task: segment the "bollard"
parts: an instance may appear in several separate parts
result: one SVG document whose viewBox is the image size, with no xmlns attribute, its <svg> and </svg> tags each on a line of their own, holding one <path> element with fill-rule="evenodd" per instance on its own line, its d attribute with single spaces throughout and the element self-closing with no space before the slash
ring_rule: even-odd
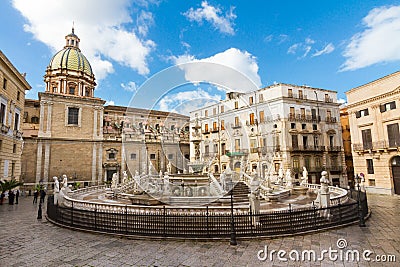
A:
<svg viewBox="0 0 400 267">
<path fill-rule="evenodd" d="M 42 219 L 42 209 L 41 202 L 39 202 L 38 214 L 37 219 Z"/>
</svg>

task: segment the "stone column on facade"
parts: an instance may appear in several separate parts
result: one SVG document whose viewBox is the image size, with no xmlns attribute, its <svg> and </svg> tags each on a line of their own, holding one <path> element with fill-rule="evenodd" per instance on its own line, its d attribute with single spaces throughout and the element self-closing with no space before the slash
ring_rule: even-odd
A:
<svg viewBox="0 0 400 267">
<path fill-rule="evenodd" d="M 97 139 L 98 137 L 98 111 L 96 106 L 94 109 L 93 126 L 93 139 Z"/>
<path fill-rule="evenodd" d="M 44 120 L 44 106 L 45 102 L 43 101 L 41 101 L 40 106 L 40 116 L 39 131 L 39 135 L 42 135 L 43 134 Z"/>
<path fill-rule="evenodd" d="M 48 102 L 47 105 L 47 115 L 46 132 L 46 136 L 51 136 L 51 127 L 52 119 L 51 121 L 52 115 L 52 107 L 53 103 L 52 102 Z"/>
<path fill-rule="evenodd" d="M 121 150 L 121 172 L 120 172 L 121 174 L 124 173 L 125 169 L 126 171 L 126 168 L 125 164 L 126 166 L 125 159 L 126 159 L 125 156 L 126 158 L 125 151 L 125 147 L 123 142 L 122 141 Z M 124 140 L 123 138 L 122 140 Z"/>
<path fill-rule="evenodd" d="M 36 166 L 36 183 L 39 183 L 42 177 L 41 176 L 42 158 L 42 142 L 39 141 L 37 147 L 37 154 L 36 161 L 37 159 Z"/>
<path fill-rule="evenodd" d="M 103 145 L 101 142 L 98 146 L 98 183 L 99 185 L 102 184 L 103 180 L 102 160 L 103 146 Z"/>
<path fill-rule="evenodd" d="M 48 182 L 49 175 L 49 171 L 50 153 L 50 143 L 46 142 L 45 145 L 44 163 L 44 169 L 43 174 L 44 182 Z"/>
<path fill-rule="evenodd" d="M 104 108 L 102 107 L 100 107 L 99 112 L 99 118 L 98 133 L 99 139 L 102 139 L 103 137 L 103 128 L 102 130 L 103 124 L 102 126 L 103 122 L 104 112 Z"/>
<path fill-rule="evenodd" d="M 68 92 L 67 87 L 67 81 L 65 80 L 64 79 L 63 92 L 64 93 L 66 94 Z"/>
<path fill-rule="evenodd" d="M 97 154 L 96 156 L 97 152 L 97 145 L 94 141 L 92 151 L 92 175 L 91 179 L 92 181 L 92 185 L 95 185 L 96 181 L 96 170 Z"/>
</svg>

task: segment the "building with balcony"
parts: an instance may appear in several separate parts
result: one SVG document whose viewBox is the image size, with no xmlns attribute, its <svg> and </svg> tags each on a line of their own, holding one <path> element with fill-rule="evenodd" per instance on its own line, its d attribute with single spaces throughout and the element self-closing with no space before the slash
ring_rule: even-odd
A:
<svg viewBox="0 0 400 267">
<path fill-rule="evenodd" d="M 342 130 L 342 136 L 346 168 L 347 176 L 349 183 L 350 186 L 353 187 L 355 183 L 354 182 L 354 170 L 352 153 L 351 140 L 350 126 L 349 119 L 349 114 L 347 108 L 347 106 L 344 106 L 340 108 L 340 119 Z"/>
<path fill-rule="evenodd" d="M 0 50 L 0 134 L 0 180 L 8 180 L 15 179 L 22 182 L 21 173 L 21 155 L 23 147 L 21 124 L 21 119 L 24 114 L 25 91 L 31 89 L 31 87 L 25 79 L 25 75 L 20 73 L 4 54 Z"/>
<path fill-rule="evenodd" d="M 80 38 L 73 31 L 65 37 L 66 43 L 64 48 L 55 54 L 48 65 L 44 79 L 46 86 L 45 92 L 39 92 L 39 100 L 26 100 L 23 129 L 25 143 L 22 158 L 22 173 L 27 187 L 39 183 L 53 183 L 51 177 L 66 174 L 72 182 L 79 182 L 83 185 L 98 185 L 111 180 L 115 172 L 120 178 L 125 170 L 131 177 L 136 171 L 142 173 L 165 171 L 170 161 L 172 172 L 183 171 L 186 167 L 186 161 L 189 157 L 189 117 L 174 113 L 117 106 L 104 106 L 105 101 L 94 96 L 96 81 L 89 62 L 79 49 Z"/>
<path fill-rule="evenodd" d="M 344 163 L 344 156 L 338 106 L 335 91 L 309 87 L 286 84 L 275 84 L 254 92 L 242 93 L 233 92 L 227 93 L 225 100 L 215 104 L 201 108 L 190 113 L 191 145 L 191 162 L 200 161 L 207 162 L 210 167 L 210 172 L 219 173 L 225 169 L 229 163 L 232 169 L 238 170 L 245 162 L 248 167 L 248 171 L 257 171 L 261 176 L 276 175 L 281 165 L 285 170 L 290 168 L 295 177 L 300 178 L 303 166 L 307 167 L 310 182 L 319 183 L 321 170 L 327 170 L 332 183 L 338 185 L 347 186 L 346 171 Z"/>
<path fill-rule="evenodd" d="M 366 179 L 365 186 L 367 191 L 386 194 L 400 194 L 400 138 L 399 127 L 400 119 L 399 114 L 400 98 L 400 72 L 396 72 L 361 86 L 352 89 L 346 92 L 348 103 L 347 109 L 348 109 L 352 148 L 352 153 L 354 164 L 354 173 L 364 173 Z"/>
</svg>

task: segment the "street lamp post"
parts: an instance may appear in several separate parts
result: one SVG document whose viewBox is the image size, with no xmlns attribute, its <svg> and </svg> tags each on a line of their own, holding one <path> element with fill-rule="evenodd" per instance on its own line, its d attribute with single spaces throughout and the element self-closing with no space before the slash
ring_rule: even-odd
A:
<svg viewBox="0 0 400 267">
<path fill-rule="evenodd" d="M 357 174 L 356 175 L 355 179 L 357 183 L 358 194 L 357 204 L 358 202 L 359 219 L 359 226 L 361 227 L 366 227 L 364 217 L 361 204 L 361 189 L 360 185 L 361 181 L 361 176 Z"/>
<path fill-rule="evenodd" d="M 235 182 L 231 181 L 230 186 L 230 191 L 231 209 L 231 232 L 230 245 L 235 246 L 237 245 L 236 234 L 234 219 L 233 210 L 233 193 L 234 183 Z"/>
</svg>

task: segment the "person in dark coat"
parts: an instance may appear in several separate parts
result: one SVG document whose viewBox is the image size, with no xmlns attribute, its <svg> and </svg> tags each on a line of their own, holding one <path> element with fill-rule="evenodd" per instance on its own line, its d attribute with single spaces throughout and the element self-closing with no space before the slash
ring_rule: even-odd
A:
<svg viewBox="0 0 400 267">
<path fill-rule="evenodd" d="M 36 189 L 34 192 L 34 195 L 33 204 L 37 203 L 37 201 L 39 193 Z"/>
<path fill-rule="evenodd" d="M 16 191 L 15 197 L 16 203 L 14 204 L 18 204 L 19 194 L 20 194 L 18 188 Z"/>
<path fill-rule="evenodd" d="M 5 199 L 5 194 L 2 192 L 0 196 L 0 205 L 4 204 L 3 203 L 4 197 Z"/>
<path fill-rule="evenodd" d="M 43 203 L 44 203 L 45 195 L 46 197 L 46 192 L 42 189 L 40 192 L 40 202 Z"/>
<path fill-rule="evenodd" d="M 11 190 L 9 190 L 8 199 L 9 197 L 9 204 L 12 205 L 14 204 L 14 199 L 15 195 L 13 191 Z"/>
</svg>

